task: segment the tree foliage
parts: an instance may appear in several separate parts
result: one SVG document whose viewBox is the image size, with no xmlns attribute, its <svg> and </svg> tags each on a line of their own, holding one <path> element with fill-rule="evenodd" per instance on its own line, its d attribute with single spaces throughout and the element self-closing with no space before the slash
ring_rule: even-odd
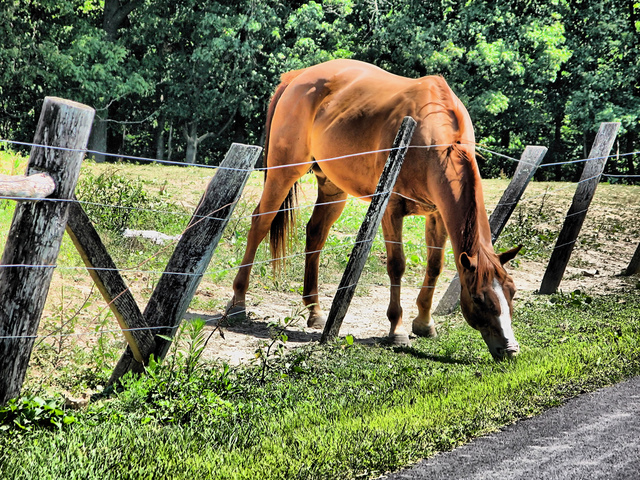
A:
<svg viewBox="0 0 640 480">
<path fill-rule="evenodd" d="M 619 152 L 631 152 L 640 148 L 640 2 L 603 0 L 482 0 L 425 2 L 414 0 L 240 0 L 236 2 L 181 0 L 66 0 L 62 2 L 3 0 L 0 16 L 0 137 L 29 141 L 43 96 L 57 95 L 92 105 L 98 110 L 93 144 L 107 151 L 180 161 L 214 163 L 231 142 L 260 143 L 264 135 L 264 118 L 269 98 L 282 72 L 337 58 L 354 58 L 374 63 L 394 73 L 414 77 L 431 74 L 443 75 L 471 112 L 481 144 L 517 157 L 526 144 L 548 145 L 547 163 L 585 156 L 601 121 L 621 121 Z M 609 162 L 611 170 L 624 174 L 637 174 L 638 156 L 628 155 Z M 488 156 L 481 166 L 485 175 L 497 175 L 514 167 L 511 162 Z M 576 166 L 543 170 L 548 177 L 558 179 L 573 178 Z"/>
</svg>

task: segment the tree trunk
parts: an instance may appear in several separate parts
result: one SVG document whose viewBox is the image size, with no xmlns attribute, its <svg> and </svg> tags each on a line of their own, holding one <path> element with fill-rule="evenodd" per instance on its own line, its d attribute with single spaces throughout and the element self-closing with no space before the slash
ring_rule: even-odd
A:
<svg viewBox="0 0 640 480">
<path fill-rule="evenodd" d="M 104 118 L 100 118 L 96 115 L 92 128 L 89 144 L 89 149 L 96 152 L 101 152 L 92 154 L 95 161 L 99 163 L 105 162 L 107 149 L 108 124 L 107 120 L 108 116 L 108 112 L 106 109 L 100 113 Z"/>
<path fill-rule="evenodd" d="M 103 26 L 107 39 L 113 42 L 117 41 L 117 33 L 124 23 L 129 13 L 142 4 L 142 0 L 133 0 L 123 5 L 120 4 L 120 0 L 104 0 Z M 91 150 L 107 153 L 108 121 L 109 116 L 108 107 L 100 112 L 100 118 L 96 115 L 89 144 Z M 94 154 L 95 162 L 104 162 L 107 158 L 102 154 Z"/>
<path fill-rule="evenodd" d="M 561 129 L 564 116 L 564 112 L 556 114 L 554 125 L 555 127 L 554 132 L 553 149 L 555 154 L 552 161 L 560 161 L 563 153 L 561 134 Z M 555 181 L 560 181 L 562 178 L 562 174 L 561 165 L 557 165 L 555 168 Z"/>
<path fill-rule="evenodd" d="M 634 152 L 634 142 L 636 135 L 634 131 L 628 131 L 626 135 L 626 152 Z M 627 155 L 627 163 L 628 175 L 635 175 L 634 155 Z"/>
<path fill-rule="evenodd" d="M 165 160 L 165 126 L 166 122 L 164 113 L 160 113 L 158 118 L 154 136 L 155 155 L 156 159 L 161 160 Z"/>
<path fill-rule="evenodd" d="M 184 129 L 184 136 L 187 143 L 186 152 L 185 163 L 192 165 L 196 162 L 198 143 L 197 129 L 198 125 L 197 122 L 190 122 L 188 131 L 186 126 Z"/>
<path fill-rule="evenodd" d="M 167 160 L 171 162 L 173 150 L 173 126 L 172 122 L 169 126 L 169 131 L 167 145 Z"/>
</svg>

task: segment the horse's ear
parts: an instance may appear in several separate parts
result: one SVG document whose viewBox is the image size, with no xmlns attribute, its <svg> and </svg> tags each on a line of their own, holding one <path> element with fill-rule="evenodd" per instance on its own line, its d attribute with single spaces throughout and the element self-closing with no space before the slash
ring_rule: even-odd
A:
<svg viewBox="0 0 640 480">
<path fill-rule="evenodd" d="M 467 270 L 471 272 L 475 271 L 477 267 L 477 261 L 475 257 L 469 257 L 466 252 L 462 252 L 460 255 L 459 260 L 460 264 Z"/>
<path fill-rule="evenodd" d="M 514 258 L 519 252 L 522 249 L 523 245 L 520 245 L 508 251 L 502 253 L 498 255 L 501 264 L 503 265 L 505 264 Z"/>
</svg>

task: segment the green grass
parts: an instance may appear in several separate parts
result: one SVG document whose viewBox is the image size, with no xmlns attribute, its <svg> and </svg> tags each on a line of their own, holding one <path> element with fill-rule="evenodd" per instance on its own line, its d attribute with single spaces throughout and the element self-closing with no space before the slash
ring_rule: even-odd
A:
<svg viewBox="0 0 640 480">
<path fill-rule="evenodd" d="M 75 414 L 77 421 L 57 431 L 38 429 L 0 439 L 0 472 L 3 478 L 252 478 L 370 478 L 457 445 L 558 404 L 571 396 L 614 383 L 640 371 L 640 298 L 638 291 L 625 296 L 589 297 L 583 294 L 531 297 L 517 304 L 515 332 L 524 349 L 514 362 L 494 363 L 478 335 L 466 326 L 458 315 L 451 318 L 437 340 L 419 339 L 409 348 L 366 347 L 343 341 L 328 347 L 309 346 L 272 361 L 263 382 L 260 365 L 229 371 L 217 366 L 202 367 L 189 377 L 184 374 L 185 364 L 178 360 L 172 377 L 156 373 L 154 378 L 129 379 L 124 390 L 104 398 Z"/>
<path fill-rule="evenodd" d="M 33 353 L 24 394 L 31 394 L 20 404 L 18 420 L 38 419 L 22 428 L 11 420 L 0 425 L 0 479 L 78 478 L 371 478 L 437 452 L 442 451 L 563 402 L 568 398 L 640 373 L 640 291 L 631 279 L 624 290 L 602 296 L 576 291 L 544 298 L 526 292 L 517 296 L 514 329 L 523 351 L 515 362 L 494 363 L 478 333 L 470 329 L 458 314 L 440 319 L 438 339 L 417 339 L 410 348 L 371 347 L 344 340 L 324 348 L 313 344 L 285 355 L 277 348 L 248 366 L 232 370 L 218 364 L 190 364 L 190 353 L 177 353 L 144 377 L 125 380 L 123 389 L 96 396 L 87 409 L 75 412 L 62 408 L 61 393 L 95 391 L 105 382 L 124 345 L 118 334 L 103 334 L 81 342 L 72 336 L 40 341 Z M 116 329 L 114 320 L 92 285 L 70 240 L 65 235 L 39 334 Z M 192 168 L 125 165 L 99 165 L 89 162 L 83 168 L 82 178 L 95 178 L 106 171 L 125 178 L 117 192 L 134 187 L 129 203 L 159 198 L 176 212 L 193 211 L 211 173 Z M 573 192 L 564 185 L 533 183 L 530 187 L 532 201 L 521 203 L 501 238 L 500 249 L 525 243 L 524 261 L 544 260 L 552 247 Z M 637 243 L 636 206 L 640 188 L 602 184 L 599 188 L 574 257 L 586 265 L 594 250 L 601 254 Z M 251 214 L 261 190 L 261 175 L 254 174 L 203 280 L 203 287 L 227 285 L 244 252 Z M 321 265 L 321 285 L 338 283 L 368 204 L 353 199 L 332 231 Z M 98 225 L 106 245 L 120 267 L 162 270 L 171 251 L 142 240 L 126 241 Z M 426 255 L 423 218 L 405 219 L 406 283 L 415 286 L 422 280 Z M 299 291 L 302 283 L 302 256 L 290 261 L 286 276 L 273 278 L 268 263 L 254 267 L 252 291 Z M 377 235 L 362 283 L 385 282 L 384 242 Z M 127 279 L 141 306 L 147 300 L 158 276 L 145 272 L 128 274 Z M 167 215 L 142 217 L 145 226 L 174 234 L 182 227 Z M 0 173 L 20 173 L 27 159 L 0 151 Z M 507 182 L 503 180 L 485 181 L 486 205 L 495 205 Z M 304 227 L 312 208 L 303 208 L 292 253 L 303 252 Z M 0 231 L 8 233 L 14 202 L 0 203 Z M 215 309 L 225 300 L 198 296 L 192 305 Z M 268 247 L 261 246 L 257 261 L 269 260 Z M 35 395 L 43 396 L 51 407 L 43 412 Z M 304 177 L 303 186 L 313 192 L 314 177 Z M 316 197 L 307 192 L 301 203 L 311 205 Z M 451 252 L 447 251 L 447 276 L 452 270 Z M 274 348 L 286 339 L 275 335 Z M 60 422 L 65 416 L 73 416 L 76 422 Z"/>
</svg>

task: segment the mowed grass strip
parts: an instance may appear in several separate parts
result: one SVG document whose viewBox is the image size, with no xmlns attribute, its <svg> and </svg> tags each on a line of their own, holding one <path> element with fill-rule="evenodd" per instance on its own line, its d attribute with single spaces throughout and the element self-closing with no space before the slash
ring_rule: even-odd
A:
<svg viewBox="0 0 640 480">
<path fill-rule="evenodd" d="M 563 402 L 568 398 L 640 373 L 640 296 L 635 289 L 622 295 L 591 297 L 584 294 L 526 297 L 517 302 L 515 329 L 524 350 L 516 361 L 496 364 L 491 359 L 479 335 L 464 324 L 459 316 L 451 317 L 437 340 L 417 339 L 410 348 L 381 348 L 340 342 L 329 347 L 309 346 L 274 361 L 264 381 L 259 381 L 259 365 L 242 368 L 229 375 L 226 394 L 212 393 L 202 384 L 192 390 L 196 401 L 184 407 L 190 397 L 179 394 L 194 385 L 172 385 L 173 397 L 158 396 L 159 389 L 150 388 L 149 380 L 129 381 L 124 391 L 101 400 L 77 415 L 78 421 L 58 432 L 36 430 L 19 435 L 6 435 L 0 439 L 0 473 L 3 478 L 186 478 L 337 478 L 371 478 L 447 449 Z M 190 382 L 219 371 L 220 367 L 205 367 Z"/>
</svg>

